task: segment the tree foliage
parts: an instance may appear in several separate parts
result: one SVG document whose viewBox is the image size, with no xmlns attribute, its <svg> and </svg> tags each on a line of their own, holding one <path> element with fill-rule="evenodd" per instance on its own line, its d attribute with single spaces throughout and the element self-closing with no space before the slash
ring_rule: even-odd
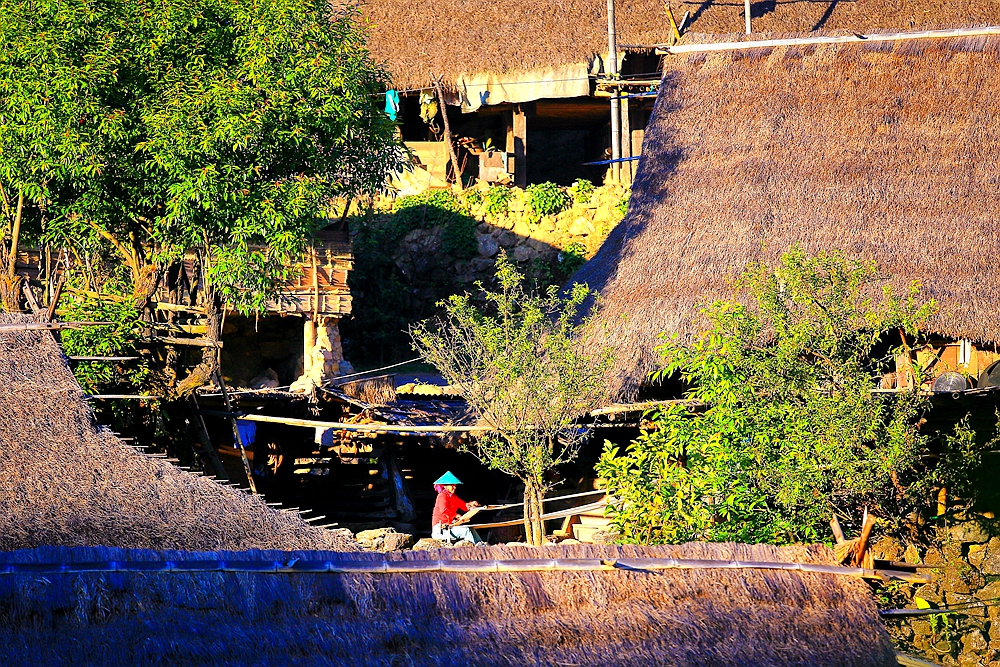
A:
<svg viewBox="0 0 1000 667">
<path fill-rule="evenodd" d="M 194 249 L 206 259 L 207 278 L 223 300 L 244 310 L 261 309 L 273 287 L 286 278 L 287 263 L 305 247 L 330 198 L 374 191 L 401 161 L 389 121 L 378 109 L 375 95 L 384 90 L 388 78 L 370 59 L 355 9 L 335 9 L 326 0 L 267 0 L 252 3 L 194 0 L 149 3 L 142 0 L 0 0 L 0 192 L 5 220 L 20 196 L 27 201 L 26 211 L 50 244 L 115 256 L 130 269 L 136 288 L 148 281 L 150 266 L 159 269 Z"/>
<path fill-rule="evenodd" d="M 903 295 L 894 294 L 871 264 L 850 261 L 837 252 L 808 256 L 797 247 L 784 254 L 777 266 L 752 265 L 735 284 L 733 298 L 701 306 L 709 328 L 688 345 L 674 337 L 657 348 L 665 363 L 657 377 L 677 376 L 690 388 L 685 396 L 698 406 L 671 404 L 650 415 L 656 428 L 646 431 L 623 452 L 608 444 L 597 468 L 616 499 L 614 522 L 628 541 L 679 542 L 696 539 L 775 543 L 824 540 L 832 513 L 855 519 L 864 506 L 883 517 L 900 517 L 914 500 L 905 480 L 929 445 L 917 424 L 926 402 L 915 391 L 884 395 L 871 392 L 896 352 L 886 341 L 893 337 L 900 346 L 917 335 L 934 308 L 933 302 L 921 302 L 916 283 Z"/>
<path fill-rule="evenodd" d="M 525 528 L 529 542 L 540 545 L 543 535 L 541 504 L 547 471 L 574 457 L 587 430 L 575 421 L 598 405 L 604 396 L 604 375 L 612 359 L 609 349 L 592 356 L 580 350 L 577 338 L 586 321 L 578 322 L 576 313 L 591 294 L 585 285 L 576 284 L 562 297 L 555 285 L 542 294 L 527 293 L 515 267 L 502 252 L 497 261 L 497 291 L 491 291 L 478 284 L 486 307 L 480 308 L 469 294 L 451 296 L 444 304 L 446 314 L 435 322 L 424 323 L 410 329 L 415 349 L 451 383 L 461 387 L 463 395 L 488 432 L 478 437 L 474 451 L 485 464 L 521 479 L 525 486 Z"/>
</svg>

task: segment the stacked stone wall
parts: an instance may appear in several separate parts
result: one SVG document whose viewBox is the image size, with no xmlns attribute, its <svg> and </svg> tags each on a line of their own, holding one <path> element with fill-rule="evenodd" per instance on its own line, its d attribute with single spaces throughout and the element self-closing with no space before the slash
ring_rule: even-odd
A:
<svg viewBox="0 0 1000 667">
<path fill-rule="evenodd" d="M 886 538 L 874 546 L 876 558 L 933 566 L 919 571 L 931 573 L 932 583 L 917 586 L 893 584 L 882 587 L 880 594 L 882 606 L 911 609 L 920 606 L 945 609 L 958 607 L 960 611 L 943 615 L 923 616 L 897 620 L 887 619 L 887 625 L 896 645 L 902 650 L 945 666 L 980 667 L 1000 664 L 1000 532 L 989 522 L 968 522 L 937 530 L 936 544 L 921 547 Z"/>
</svg>

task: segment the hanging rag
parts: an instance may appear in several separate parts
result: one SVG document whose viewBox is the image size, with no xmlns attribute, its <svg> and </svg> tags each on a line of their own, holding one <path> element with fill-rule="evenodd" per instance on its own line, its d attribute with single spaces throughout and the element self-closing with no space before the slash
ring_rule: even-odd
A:
<svg viewBox="0 0 1000 667">
<path fill-rule="evenodd" d="M 419 114 L 421 119 L 427 124 L 431 124 L 438 114 L 439 110 L 438 102 L 433 93 L 427 92 L 421 92 L 419 99 L 420 110 Z"/>
<path fill-rule="evenodd" d="M 391 89 L 386 92 L 386 99 L 385 112 L 389 117 L 391 121 L 395 122 L 399 113 L 400 103 L 399 93 L 395 89 Z"/>
</svg>

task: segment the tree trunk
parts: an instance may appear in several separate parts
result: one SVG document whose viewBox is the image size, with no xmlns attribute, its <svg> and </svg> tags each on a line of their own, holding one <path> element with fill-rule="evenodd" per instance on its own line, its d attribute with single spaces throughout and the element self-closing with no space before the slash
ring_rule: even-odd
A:
<svg viewBox="0 0 1000 667">
<path fill-rule="evenodd" d="M 544 524 L 542 518 L 542 485 L 538 480 L 530 479 L 525 479 L 524 498 L 524 523 L 527 543 L 539 547 L 544 541 Z"/>
</svg>

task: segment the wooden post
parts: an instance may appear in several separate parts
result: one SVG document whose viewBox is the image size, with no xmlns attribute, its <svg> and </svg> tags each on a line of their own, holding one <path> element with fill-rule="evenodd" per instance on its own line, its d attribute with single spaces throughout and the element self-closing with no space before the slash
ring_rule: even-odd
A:
<svg viewBox="0 0 1000 667">
<path fill-rule="evenodd" d="M 435 88 L 443 120 L 444 136 L 453 170 L 455 181 L 461 189 L 463 187 L 461 170 L 459 164 L 456 152 L 455 153 L 453 138 L 450 129 L 450 125 L 447 112 L 447 108 L 440 82 L 440 77 L 434 83 Z"/>
<path fill-rule="evenodd" d="M 621 148 L 622 158 L 632 157 L 633 155 L 631 136 L 630 108 L 630 100 L 626 99 L 620 100 Z M 623 182 L 631 184 L 634 174 L 634 162 L 630 161 L 621 163 L 620 177 Z"/>
<path fill-rule="evenodd" d="M 751 34 L 751 5 L 750 0 L 744 0 L 745 20 L 745 30 L 746 34 Z"/>
<path fill-rule="evenodd" d="M 526 146 L 527 122 L 527 115 L 522 105 L 517 105 L 514 110 L 513 115 L 513 148 L 515 165 L 514 176 L 515 185 L 521 187 L 526 187 L 527 183 Z"/>
<path fill-rule="evenodd" d="M 317 334 L 317 326 L 315 320 L 306 316 L 304 323 L 303 342 L 304 346 L 303 351 L 303 376 L 309 377 L 312 367 L 313 352 L 316 346 Z"/>
<path fill-rule="evenodd" d="M 618 79 L 616 33 L 614 0 L 607 0 L 608 28 L 608 61 L 606 71 L 608 78 Z M 611 142 L 612 160 L 618 160 L 621 156 L 620 100 L 621 90 L 618 86 L 612 89 L 611 104 Z M 612 181 L 620 182 L 620 162 L 612 162 L 611 167 Z"/>
</svg>

